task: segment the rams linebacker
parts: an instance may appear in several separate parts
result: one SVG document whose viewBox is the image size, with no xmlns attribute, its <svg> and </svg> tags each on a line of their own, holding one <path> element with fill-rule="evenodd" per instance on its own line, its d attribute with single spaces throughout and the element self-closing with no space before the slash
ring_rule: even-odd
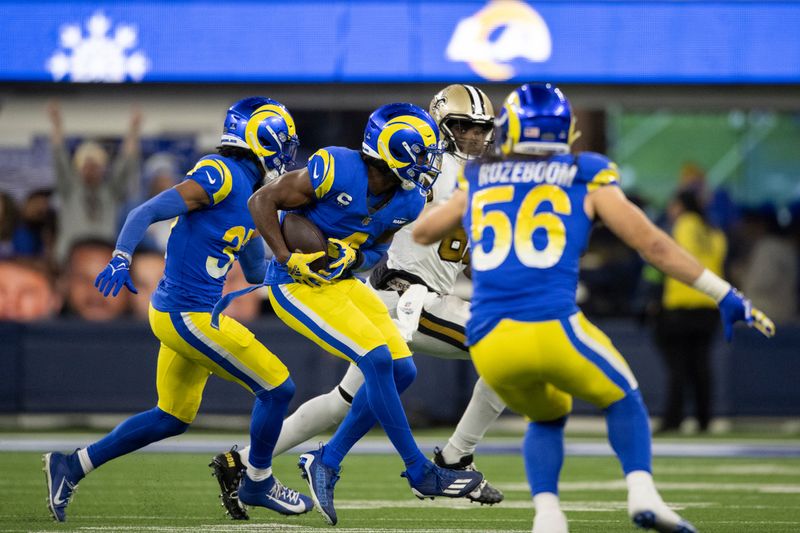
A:
<svg viewBox="0 0 800 533">
<path fill-rule="evenodd" d="M 648 220 L 621 192 L 617 167 L 606 156 L 587 152 L 572 156 L 570 146 L 574 132 L 569 102 L 555 86 L 545 83 L 525 84 L 508 95 L 498 121 L 497 140 L 503 155 L 467 164 L 461 186 L 466 190 L 457 192 L 448 203 L 432 211 L 415 225 L 414 236 L 420 243 L 431 244 L 463 223 L 470 237 L 474 290 L 467 332 L 471 355 L 479 374 L 511 408 L 531 419 L 522 447 L 535 510 L 533 533 L 564 533 L 569 529 L 558 500 L 558 480 L 564 454 L 563 431 L 575 395 L 605 410 L 609 441 L 622 465 L 628 487 L 628 513 L 636 526 L 671 533 L 692 533 L 697 530 L 668 507 L 657 492 L 651 473 L 651 442 L 647 411 L 631 369 L 608 338 L 584 317 L 575 302 L 579 257 L 586 246 L 593 220 L 600 220 L 648 261 L 666 273 L 717 300 L 728 340 L 735 322 L 743 321 L 768 336 L 774 335 L 774 324 L 728 283 L 706 269 Z"/>
<path fill-rule="evenodd" d="M 183 182 L 149 200 L 130 213 L 120 233 L 113 257 L 94 284 L 105 296 L 116 296 L 123 287 L 136 294 L 129 272 L 132 255 L 151 223 L 177 217 L 168 242 L 164 275 L 152 297 L 149 315 L 151 329 L 161 342 L 157 365 L 158 406 L 125 420 L 104 438 L 69 455 L 53 452 L 43 456 L 48 492 L 48 507 L 56 521 L 66 520 L 66 509 L 82 477 L 111 460 L 168 437 L 184 433 L 195 417 L 210 373 L 238 383 L 256 395 L 250 430 L 251 444 L 250 465 L 238 491 L 243 503 L 265 507 L 286 515 L 304 514 L 314 506 L 310 498 L 282 485 L 271 473 L 272 452 L 295 387 L 284 364 L 255 338 L 247 328 L 229 317 L 223 317 L 218 329 L 211 327 L 211 310 L 220 297 L 229 268 L 238 257 L 250 282 L 262 282 L 266 268 L 263 241 L 254 238 L 257 233 L 246 203 L 265 176 L 278 175 L 293 161 L 298 144 L 294 121 L 285 107 L 272 99 L 254 96 L 237 102 L 227 112 L 218 154 L 202 157 Z"/>
<path fill-rule="evenodd" d="M 412 351 L 443 358 L 470 359 L 465 344 L 465 327 L 469 314 L 469 303 L 454 295 L 456 278 L 468 264 L 467 238 L 461 228 L 433 247 L 417 245 L 411 237 L 412 222 L 397 231 L 388 250 L 388 261 L 372 271 L 368 281 L 387 307 Z M 426 208 L 446 202 L 456 188 L 456 179 L 466 161 L 484 154 L 492 144 L 494 113 L 491 102 L 482 90 L 469 85 L 455 84 L 444 88 L 433 97 L 428 110 L 439 128 L 445 144 L 441 172 L 428 193 Z M 354 396 L 363 383 L 363 376 L 356 365 L 351 365 L 337 387 L 304 403 L 285 421 L 274 454 L 280 454 L 337 425 L 349 411 Z M 474 387 L 472 398 L 454 433 L 443 450 L 435 449 L 434 460 L 439 466 L 458 469 L 474 469 L 473 452 L 489 426 L 506 407 L 482 379 Z M 236 501 L 239 473 L 248 462 L 249 447 L 218 454 L 210 464 L 220 485 L 223 504 L 233 519 L 247 519 L 246 511 Z M 498 504 L 503 498 L 503 493 L 485 481 L 466 498 L 482 504 Z"/>
<path fill-rule="evenodd" d="M 459 498 L 473 491 L 484 479 L 478 471 L 455 471 L 438 467 L 428 460 L 417 447 L 398 396 L 414 379 L 416 370 L 408 347 L 384 305 L 371 288 L 352 276 L 354 271 L 371 269 L 387 252 L 393 234 L 417 218 L 425 204 L 426 196 L 439 172 L 441 149 L 438 127 L 427 112 L 411 104 L 398 103 L 381 106 L 368 119 L 361 152 L 335 146 L 318 150 L 310 159 L 307 169 L 290 172 L 260 188 L 250 200 L 250 208 L 256 225 L 275 255 L 268 267 L 266 280 L 270 301 L 278 316 L 289 326 L 328 351 L 356 365 L 364 376 L 364 386 L 354 395 L 353 406 L 330 441 L 320 449 L 302 454 L 300 464 L 317 508 L 330 525 L 337 522 L 332 495 L 343 458 L 350 449 L 378 420 L 405 463 L 404 476 L 418 497 L 446 496 Z M 303 253 L 289 251 L 282 235 L 279 211 L 294 212 L 312 221 L 327 238 L 332 259 L 326 276 L 314 271 L 310 265 L 327 252 Z"/>
</svg>

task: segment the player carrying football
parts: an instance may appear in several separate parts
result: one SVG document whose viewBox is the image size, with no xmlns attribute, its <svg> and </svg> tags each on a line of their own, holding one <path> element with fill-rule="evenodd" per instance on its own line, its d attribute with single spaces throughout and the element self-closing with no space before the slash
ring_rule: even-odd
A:
<svg viewBox="0 0 800 533">
<path fill-rule="evenodd" d="M 511 408 L 531 419 L 524 443 L 524 457 L 535 508 L 534 533 L 565 533 L 569 527 L 558 500 L 558 480 L 564 454 L 563 433 L 574 395 L 605 410 L 609 441 L 621 463 L 628 487 L 628 512 L 636 526 L 672 533 L 693 533 L 696 529 L 665 505 L 654 485 L 651 473 L 651 442 L 647 411 L 630 368 L 608 338 L 582 315 L 575 302 L 579 257 L 587 243 L 592 222 L 598 219 L 663 272 L 707 294 L 718 303 L 728 340 L 735 322 L 743 321 L 768 336 L 774 335 L 774 324 L 725 281 L 710 272 L 649 221 L 625 196 L 619 187 L 617 166 L 604 156 L 593 153 L 569 154 L 573 133 L 570 105 L 561 92 L 551 84 L 526 84 L 509 94 L 498 121 L 497 134 L 503 156 L 466 164 L 462 192 L 415 224 L 414 236 L 420 243 L 433 243 L 463 223 L 470 237 L 474 292 L 467 332 L 471 355 L 479 374 Z"/>
<path fill-rule="evenodd" d="M 262 187 L 249 201 L 255 223 L 275 255 L 268 267 L 266 282 L 272 307 L 284 322 L 325 349 L 357 365 L 364 377 L 364 386 L 354 395 L 353 406 L 330 441 L 323 448 L 301 455 L 301 464 L 317 508 L 331 525 L 337 522 L 332 493 L 344 455 L 378 421 L 406 464 L 405 476 L 416 495 L 460 497 L 470 493 L 484 480 L 478 471 L 454 471 L 436 466 L 421 453 L 412 435 L 398 395 L 413 382 L 416 371 L 408 346 L 376 293 L 352 275 L 353 271 L 370 269 L 384 256 L 394 233 L 415 219 L 423 209 L 430 182 L 438 176 L 441 151 L 438 127 L 427 112 L 410 104 L 389 104 L 378 109 L 368 119 L 361 152 L 339 147 L 322 148 L 311 157 L 307 169 L 290 172 Z M 291 211 L 312 221 L 326 237 L 335 258 L 329 265 L 330 275 L 323 277 L 309 266 L 327 252 L 301 253 L 289 250 L 281 232 L 279 211 Z"/>
<path fill-rule="evenodd" d="M 369 281 L 400 328 L 412 351 L 443 358 L 470 359 L 465 343 L 465 327 L 469 314 L 469 303 L 454 295 L 456 279 L 467 263 L 467 236 L 460 228 L 433 247 L 418 245 L 411 239 L 411 222 L 396 233 L 388 250 L 388 262 L 372 272 Z M 485 93 L 472 86 L 458 84 L 447 86 L 433 97 L 429 113 L 438 125 L 445 143 L 441 172 L 428 193 L 426 207 L 443 203 L 451 196 L 456 187 L 456 179 L 467 160 L 483 155 L 492 143 L 494 113 L 492 105 Z M 354 396 L 365 380 L 355 364 L 351 366 L 337 387 L 304 403 L 285 421 L 274 453 L 278 455 L 337 425 L 349 411 Z M 471 401 L 444 450 L 435 450 L 434 461 L 440 466 L 457 469 L 474 469 L 473 454 L 477 444 L 506 406 L 482 379 L 474 387 Z M 229 514 L 235 519 L 246 519 L 246 512 L 236 501 L 239 471 L 248 463 L 249 446 L 238 452 L 234 450 L 217 455 L 211 465 L 222 489 L 222 500 Z M 501 502 L 504 494 L 485 481 L 466 498 L 485 505 Z"/>
<path fill-rule="evenodd" d="M 132 256 L 150 223 L 178 217 L 168 241 L 165 272 L 151 300 L 150 326 L 161 343 L 157 366 L 158 406 L 127 419 L 104 438 L 69 455 L 54 452 L 44 455 L 49 508 L 56 521 L 66 520 L 66 509 L 81 478 L 108 461 L 160 440 L 183 433 L 196 416 L 207 379 L 211 373 L 242 385 L 256 396 L 250 428 L 251 447 L 250 465 L 239 489 L 240 501 L 290 515 L 306 513 L 313 505 L 311 499 L 282 485 L 271 473 L 272 452 L 295 387 L 286 367 L 241 324 L 224 315 L 218 329 L 211 326 L 211 311 L 221 295 L 226 276 L 234 261 L 238 258 L 249 281 L 259 283 L 265 278 L 265 256 L 262 240 L 254 239 L 255 227 L 246 203 L 265 176 L 279 175 L 294 158 L 298 143 L 293 119 L 284 106 L 269 98 L 253 97 L 239 101 L 228 110 L 218 155 L 203 156 L 183 182 L 160 194 L 133 210 L 126 219 L 109 265 L 98 276 L 95 285 L 106 296 L 116 296 L 123 287 L 136 294 L 129 272 Z"/>
</svg>

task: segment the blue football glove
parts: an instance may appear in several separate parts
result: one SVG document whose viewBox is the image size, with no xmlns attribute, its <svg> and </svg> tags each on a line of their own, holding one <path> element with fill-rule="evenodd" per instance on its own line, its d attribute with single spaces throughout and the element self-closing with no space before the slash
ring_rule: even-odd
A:
<svg viewBox="0 0 800 533">
<path fill-rule="evenodd" d="M 115 256 L 103 270 L 97 276 L 94 286 L 106 297 L 111 293 L 116 298 L 123 286 L 127 287 L 130 292 L 134 294 L 139 294 L 133 283 L 129 272 L 130 263 L 127 259 L 121 256 Z"/>
<path fill-rule="evenodd" d="M 724 298 L 719 302 L 719 309 L 723 324 L 725 341 L 731 342 L 733 335 L 733 328 L 734 324 L 740 321 L 744 321 L 749 327 L 753 327 L 766 337 L 770 338 L 775 335 L 775 324 L 764 313 L 757 309 L 753 308 L 751 302 L 741 294 L 738 290 L 731 288 Z"/>
</svg>

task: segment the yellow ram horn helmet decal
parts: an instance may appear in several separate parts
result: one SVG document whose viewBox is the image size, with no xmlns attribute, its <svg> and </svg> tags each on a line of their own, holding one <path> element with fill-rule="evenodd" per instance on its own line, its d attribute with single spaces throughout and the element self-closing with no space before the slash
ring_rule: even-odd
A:
<svg viewBox="0 0 800 533">
<path fill-rule="evenodd" d="M 256 109 L 248 120 L 245 130 L 246 141 L 256 155 L 260 157 L 271 156 L 277 153 L 261 145 L 258 139 L 258 128 L 260 123 L 266 118 L 273 116 L 279 116 L 283 118 L 287 125 L 289 137 L 295 134 L 295 126 L 291 116 L 282 107 L 272 104 L 267 104 Z"/>
<path fill-rule="evenodd" d="M 521 125 L 518 113 L 517 112 L 517 106 L 513 103 L 510 97 L 503 106 L 506 112 L 507 128 L 507 136 L 501 148 L 503 154 L 508 155 L 512 153 L 514 147 L 519 141 L 521 130 Z"/>
<path fill-rule="evenodd" d="M 398 131 L 410 127 L 419 133 L 426 147 L 437 144 L 437 136 L 435 132 L 428 122 L 415 116 L 407 115 L 403 115 L 393 118 L 387 122 L 380 134 L 378 140 L 378 150 L 381 157 L 391 168 L 402 168 L 412 163 L 399 161 L 392 156 L 388 147 L 391 137 Z"/>
</svg>

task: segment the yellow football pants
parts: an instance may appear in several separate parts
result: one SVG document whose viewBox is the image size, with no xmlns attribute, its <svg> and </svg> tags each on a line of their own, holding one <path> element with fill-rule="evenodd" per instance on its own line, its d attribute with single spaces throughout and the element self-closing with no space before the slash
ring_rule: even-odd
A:
<svg viewBox="0 0 800 533">
<path fill-rule="evenodd" d="M 161 312 L 150 306 L 149 319 L 152 330 L 161 343 L 157 365 L 158 408 L 187 423 L 191 423 L 197 414 L 207 379 L 212 373 L 229 381 L 237 382 L 255 394 L 263 390 L 270 390 L 282 384 L 290 376 L 287 367 L 262 344 L 256 340 L 252 332 L 232 318 L 222 315 L 218 331 L 210 325 L 211 314 L 203 312 Z"/>
<path fill-rule="evenodd" d="M 318 287 L 311 287 L 296 282 L 268 287 L 270 302 L 277 315 L 289 326 L 331 353 L 352 362 L 356 362 L 367 353 L 380 346 L 387 345 L 394 360 L 410 356 L 411 352 L 391 318 L 384 304 L 371 288 L 357 279 L 346 279 Z"/>
<path fill-rule="evenodd" d="M 508 319 L 503 320 L 489 333 L 470 349 L 471 357 L 479 374 L 511 409 L 526 416 L 533 421 L 552 421 L 570 413 L 574 396 L 604 408 L 621 399 L 638 385 L 628 365 L 605 334 L 589 322 L 581 312 L 564 319 L 538 322 L 520 322 Z"/>
</svg>

